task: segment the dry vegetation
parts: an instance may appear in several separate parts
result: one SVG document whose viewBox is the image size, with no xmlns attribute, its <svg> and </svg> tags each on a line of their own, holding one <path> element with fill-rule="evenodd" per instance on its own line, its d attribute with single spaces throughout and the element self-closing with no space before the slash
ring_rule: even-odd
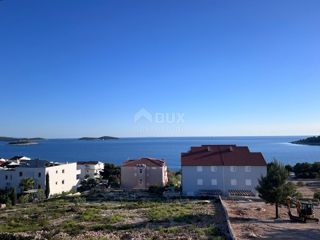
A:
<svg viewBox="0 0 320 240">
<path fill-rule="evenodd" d="M 109 239 L 218 239 L 225 239 L 221 236 L 225 230 L 222 218 L 221 207 L 218 203 L 192 200 L 156 201 L 152 200 L 137 202 L 87 202 L 82 198 L 72 198 L 68 199 L 56 199 L 44 203 L 21 205 L 0 211 L 0 239 L 19 239 L 17 238 L 8 238 L 14 236 L 21 236 L 21 239 L 84 239 L 98 240 Z M 6 235 L 2 233 L 10 233 Z"/>
</svg>

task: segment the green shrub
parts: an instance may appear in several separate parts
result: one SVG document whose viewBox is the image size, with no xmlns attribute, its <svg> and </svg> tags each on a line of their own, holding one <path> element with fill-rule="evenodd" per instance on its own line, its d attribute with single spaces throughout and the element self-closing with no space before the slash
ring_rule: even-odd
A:
<svg viewBox="0 0 320 240">
<path fill-rule="evenodd" d="M 30 195 L 28 194 L 24 194 L 19 197 L 19 202 L 23 204 L 28 203 L 30 200 Z"/>
<path fill-rule="evenodd" d="M 86 210 L 81 214 L 81 220 L 84 221 L 93 221 L 98 220 L 96 219 L 100 216 L 98 214 L 99 210 L 91 208 L 90 208 Z"/>
<path fill-rule="evenodd" d="M 149 192 L 152 193 L 162 195 L 165 189 L 165 187 L 157 186 L 150 186 L 149 188 Z"/>
<path fill-rule="evenodd" d="M 123 216 L 119 214 L 114 214 L 116 215 L 109 216 L 105 218 L 104 219 L 106 223 L 111 224 L 117 223 L 123 221 L 124 217 Z"/>
<path fill-rule="evenodd" d="M 314 199 L 316 199 L 320 200 L 320 192 L 316 192 L 315 194 L 314 192 Z"/>
<path fill-rule="evenodd" d="M 60 226 L 64 232 L 65 232 L 71 235 L 77 235 L 81 233 L 84 228 L 82 225 L 78 224 L 73 220 L 70 220 L 63 222 Z"/>
<path fill-rule="evenodd" d="M 300 181 L 298 181 L 296 185 L 299 187 L 301 187 L 305 186 L 304 182 Z"/>
</svg>

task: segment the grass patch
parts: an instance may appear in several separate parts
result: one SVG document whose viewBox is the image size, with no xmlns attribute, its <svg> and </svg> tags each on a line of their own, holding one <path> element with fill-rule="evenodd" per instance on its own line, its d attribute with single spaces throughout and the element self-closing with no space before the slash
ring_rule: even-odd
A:
<svg viewBox="0 0 320 240">
<path fill-rule="evenodd" d="M 81 218 L 82 221 L 87 221 L 85 222 L 90 221 L 90 222 L 92 221 L 96 221 L 102 218 L 100 217 L 99 213 L 98 215 L 99 211 L 98 209 L 90 208 L 88 209 L 87 209 L 82 213 L 80 218 Z"/>
<path fill-rule="evenodd" d="M 36 231 L 41 229 L 41 226 L 38 225 L 30 221 L 25 221 L 22 219 L 21 219 L 16 218 L 12 219 L 6 223 L 0 225 L 0 232 L 16 233 L 17 232 Z"/>
<path fill-rule="evenodd" d="M 115 214 L 111 216 L 109 216 L 104 218 L 104 222 L 108 223 L 109 224 L 114 224 L 120 222 L 122 222 L 124 220 L 124 216 L 120 214 Z"/>
<path fill-rule="evenodd" d="M 71 235 L 77 235 L 79 234 L 85 229 L 83 225 L 79 224 L 73 220 L 68 220 L 64 222 L 58 227 L 62 230 L 62 231 L 67 233 Z"/>
<path fill-rule="evenodd" d="M 158 206 L 151 208 L 147 211 L 147 216 L 150 221 L 165 221 L 172 220 L 180 222 L 183 221 L 187 220 L 188 217 L 191 217 L 192 213 L 192 204 L 170 203 L 172 204 L 166 205 L 168 204 L 162 204 Z"/>
</svg>

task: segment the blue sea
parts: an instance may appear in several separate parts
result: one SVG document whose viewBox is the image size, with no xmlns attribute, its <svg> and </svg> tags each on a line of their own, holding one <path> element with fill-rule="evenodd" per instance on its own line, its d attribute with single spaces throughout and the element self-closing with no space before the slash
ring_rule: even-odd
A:
<svg viewBox="0 0 320 240">
<path fill-rule="evenodd" d="M 86 161 L 97 160 L 112 163 L 119 165 L 125 160 L 143 157 L 152 157 L 161 159 L 165 159 L 169 168 L 176 169 L 180 169 L 180 156 L 181 152 L 188 151 L 191 146 L 197 146 L 205 144 L 235 144 L 241 146 L 249 146 L 250 150 L 262 152 L 267 161 L 278 160 L 285 164 L 294 164 L 298 162 L 311 162 L 320 161 L 320 146 L 309 146 L 290 144 L 292 141 L 304 138 L 304 136 L 284 137 L 279 137 L 182 137 L 160 138 L 124 138 L 116 140 L 100 141 L 82 141 L 75 139 L 51 139 L 42 141 L 36 145 L 19 146 L 9 145 L 4 142 L 0 142 L 0 157 L 9 158 L 16 155 L 22 155 L 34 158 L 44 159 L 52 161 L 63 162 Z"/>
</svg>

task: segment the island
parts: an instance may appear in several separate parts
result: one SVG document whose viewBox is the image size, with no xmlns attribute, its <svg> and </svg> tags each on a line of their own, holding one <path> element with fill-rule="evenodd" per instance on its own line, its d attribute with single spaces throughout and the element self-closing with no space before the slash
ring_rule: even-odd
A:
<svg viewBox="0 0 320 240">
<path fill-rule="evenodd" d="M 85 137 L 79 138 L 79 140 L 83 140 L 90 141 L 97 140 L 101 141 L 110 140 L 115 140 L 119 138 L 108 136 L 103 136 L 101 137 L 97 137 L 99 138 L 93 137 Z"/>
<path fill-rule="evenodd" d="M 311 137 L 295 141 L 291 142 L 291 143 L 295 144 L 308 145 L 320 146 L 320 136 L 314 136 L 312 137 Z"/>
<path fill-rule="evenodd" d="M 32 138 L 22 138 L 6 137 L 1 136 L 0 139 L 0 141 L 5 142 L 6 142 L 10 145 L 29 145 L 38 144 L 39 141 L 46 140 L 43 138 L 38 138 L 40 137 Z"/>
<path fill-rule="evenodd" d="M 38 138 L 40 137 L 32 138 L 22 138 L 6 137 L 0 136 L 0 141 L 7 142 L 22 141 L 41 141 L 46 139 L 43 138 Z"/>
<path fill-rule="evenodd" d="M 31 145 L 38 144 L 38 142 L 29 140 L 16 140 L 18 141 L 14 141 L 7 143 L 10 145 Z"/>
</svg>

